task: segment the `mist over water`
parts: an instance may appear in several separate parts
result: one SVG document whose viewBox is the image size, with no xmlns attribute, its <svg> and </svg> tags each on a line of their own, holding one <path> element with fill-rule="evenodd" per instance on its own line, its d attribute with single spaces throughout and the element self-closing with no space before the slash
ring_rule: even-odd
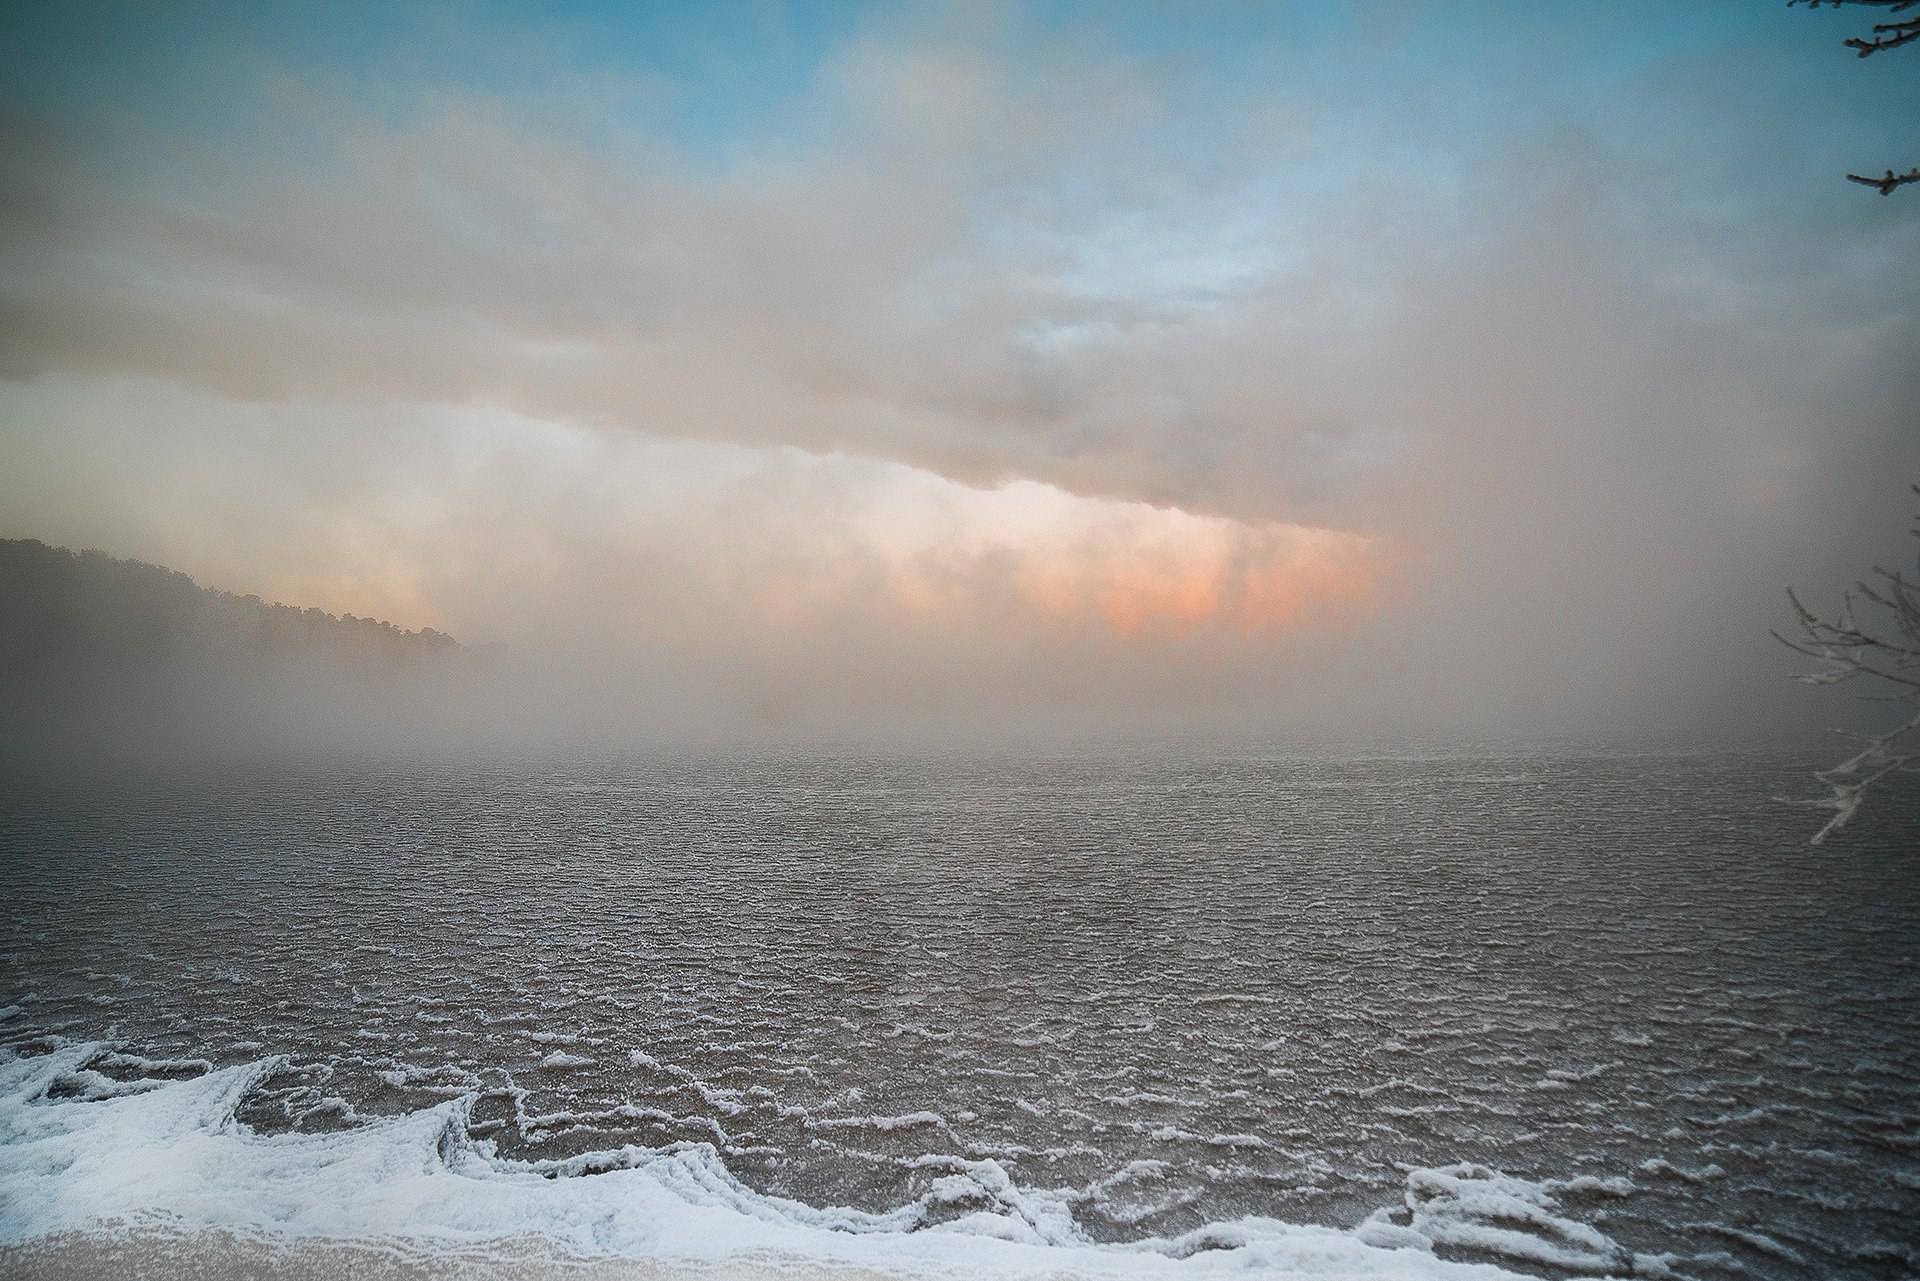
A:
<svg viewBox="0 0 1920 1281">
<path fill-rule="evenodd" d="M 1800 793 L 1810 760 L 1780 755 L 1405 753 L 1310 758 L 1277 752 L 1158 748 L 988 755 L 739 754 L 678 762 L 612 756 L 523 763 L 349 764 L 125 777 L 110 785 L 14 776 L 0 802 L 6 1042 L 21 1063 L 100 1039 L 47 1083 L 46 1108 L 120 1106 L 118 1081 L 159 1080 L 153 1099 L 229 1068 L 271 1062 L 225 1089 L 253 1133 L 359 1133 L 457 1101 L 457 1143 L 583 1191 L 647 1161 L 714 1163 L 679 1194 L 750 1216 L 797 1204 L 839 1232 L 983 1232 L 1065 1251 L 1100 1243 L 1244 1243 L 1249 1219 L 1357 1230 L 1360 1239 L 1551 1276 L 1597 1271 L 1695 1277 L 1904 1276 L 1920 1265 L 1920 964 L 1915 798 L 1890 794 L 1836 847 L 1814 848 L 1775 795 Z M 545 1226 L 577 1240 L 592 1220 L 583 1199 Z M 48 1209 L 20 1196 L 4 1219 L 14 1233 Z"/>
</svg>

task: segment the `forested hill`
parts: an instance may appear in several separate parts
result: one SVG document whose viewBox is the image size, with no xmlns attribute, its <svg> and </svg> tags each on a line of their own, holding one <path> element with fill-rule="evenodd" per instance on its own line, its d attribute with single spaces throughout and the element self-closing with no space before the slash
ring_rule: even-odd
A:
<svg viewBox="0 0 1920 1281">
<path fill-rule="evenodd" d="M 465 651 L 453 638 L 430 628 L 411 632 L 379 620 L 334 615 L 201 587 L 185 574 L 138 561 L 117 559 L 97 551 L 76 552 L 30 540 L 0 540 L 0 679 L 11 685 L 36 676 L 134 674 L 145 671 L 213 668 L 252 672 L 319 667 L 335 672 L 369 675 L 430 669 L 456 662 Z"/>
<path fill-rule="evenodd" d="M 334 615 L 201 587 L 182 573 L 93 551 L 76 552 L 27 540 L 0 540 L 0 768 L 17 770 L 37 763 L 191 760 L 212 752 L 224 759 L 320 748 L 464 741 L 463 713 L 492 683 L 493 667 L 477 652 L 432 629 L 408 631 L 379 620 Z"/>
</svg>

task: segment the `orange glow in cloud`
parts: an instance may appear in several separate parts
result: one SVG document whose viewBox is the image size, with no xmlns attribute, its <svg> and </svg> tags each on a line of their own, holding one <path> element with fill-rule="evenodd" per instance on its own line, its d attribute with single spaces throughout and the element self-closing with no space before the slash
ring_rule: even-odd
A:
<svg viewBox="0 0 1920 1281">
<path fill-rule="evenodd" d="M 1249 526 L 1222 520 L 1202 522 L 1196 529 L 1151 530 L 1151 539 L 1123 539 L 1108 547 L 1028 548 L 1024 579 L 1028 600 L 1038 614 L 1064 621 L 1091 618 L 1115 633 L 1128 636 L 1163 636 L 1205 631 L 1233 632 L 1248 636 L 1269 635 L 1350 616 L 1371 602 L 1383 560 L 1370 540 L 1337 532 L 1289 525 Z"/>
<path fill-rule="evenodd" d="M 1049 629 L 1097 628 L 1123 637 L 1147 638 L 1219 632 L 1257 638 L 1354 619 L 1372 607 L 1388 561 L 1378 541 L 1344 531 L 1275 522 L 1251 522 L 1141 504 L 1084 498 L 1032 482 L 1017 482 L 993 491 L 968 490 L 935 517 L 898 515 L 889 528 L 870 531 L 883 559 L 890 602 L 908 614 L 953 619 L 988 611 Z"/>
</svg>

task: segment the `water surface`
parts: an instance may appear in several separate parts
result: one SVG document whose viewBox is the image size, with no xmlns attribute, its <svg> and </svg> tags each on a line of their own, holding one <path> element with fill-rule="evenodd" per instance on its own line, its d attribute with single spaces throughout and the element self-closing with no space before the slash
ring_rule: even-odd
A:
<svg viewBox="0 0 1920 1281">
<path fill-rule="evenodd" d="M 708 1145 L 728 1173 L 758 1194 L 882 1213 L 911 1205 L 912 1228 L 988 1211 L 1047 1241 L 1164 1239 L 1251 1216 L 1334 1226 L 1405 1223 L 1456 1183 L 1534 1191 L 1618 1250 L 1586 1253 L 1549 1229 L 1543 1250 L 1482 1248 L 1440 1232 L 1440 1253 L 1551 1275 L 1604 1263 L 1703 1277 L 1911 1276 L 1920 1262 L 1920 804 L 1889 791 L 1843 841 L 1807 846 L 1818 817 L 1771 799 L 1808 793 L 1807 761 L 1760 755 L 1377 755 L 1340 758 L 1173 750 L 1007 758 L 812 758 L 264 768 L 237 775 L 8 782 L 0 826 L 0 1004 L 18 1007 L 0 1026 L 18 1054 L 104 1037 L 120 1047 L 90 1069 L 105 1078 L 172 1077 L 285 1055 L 245 1097 L 240 1116 L 259 1131 L 347 1129 L 464 1097 L 469 1135 L 504 1157 L 586 1176 L 626 1146 Z"/>
</svg>

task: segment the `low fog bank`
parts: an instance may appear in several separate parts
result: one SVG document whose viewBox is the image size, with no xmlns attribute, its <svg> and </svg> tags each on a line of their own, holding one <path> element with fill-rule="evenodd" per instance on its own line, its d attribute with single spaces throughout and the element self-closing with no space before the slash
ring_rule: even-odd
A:
<svg viewBox="0 0 1920 1281">
<path fill-rule="evenodd" d="M 465 645 L 444 633 L 234 596 L 157 566 L 27 541 L 0 541 L 0 749 L 13 769 L 118 769 L 349 757 L 416 757 L 528 762 L 585 756 L 798 753 L 858 757 L 983 752 L 1100 758 L 1109 753 L 1244 751 L 1285 756 L 1378 752 L 1515 753 L 1593 750 L 1811 746 L 1827 751 L 1825 725 L 1871 725 L 1878 707 L 1788 681 L 1799 660 L 1761 632 L 1749 648 L 1778 671 L 1765 688 L 1742 689 L 1737 730 L 1718 726 L 1698 708 L 1641 720 L 1528 717 L 1496 704 L 1472 716 L 1431 692 L 1443 674 L 1424 666 L 1421 646 L 1357 627 L 1292 638 L 1118 635 L 1100 628 L 1054 632 L 1043 647 L 1005 635 L 998 650 L 935 619 L 909 632 L 842 617 L 800 635 L 695 631 L 677 644 L 610 646 L 598 630 L 528 648 Z M 1750 685 L 1753 663 L 1734 665 Z"/>
</svg>

